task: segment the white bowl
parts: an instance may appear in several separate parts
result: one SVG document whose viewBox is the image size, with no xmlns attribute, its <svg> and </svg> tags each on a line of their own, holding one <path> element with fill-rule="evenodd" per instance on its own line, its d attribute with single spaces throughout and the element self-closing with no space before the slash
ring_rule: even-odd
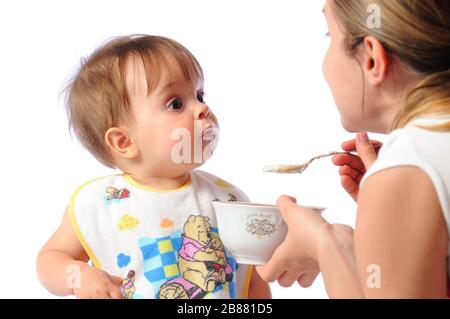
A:
<svg viewBox="0 0 450 319">
<path fill-rule="evenodd" d="M 214 208 L 216 216 L 219 235 L 225 247 L 236 259 L 238 263 L 244 264 L 261 265 L 267 263 L 275 250 L 284 240 L 287 232 L 287 226 L 283 220 L 278 209 L 275 205 L 262 204 L 243 202 L 232 202 L 214 201 L 212 204 Z M 325 208 L 315 207 L 309 207 L 321 213 Z"/>
</svg>

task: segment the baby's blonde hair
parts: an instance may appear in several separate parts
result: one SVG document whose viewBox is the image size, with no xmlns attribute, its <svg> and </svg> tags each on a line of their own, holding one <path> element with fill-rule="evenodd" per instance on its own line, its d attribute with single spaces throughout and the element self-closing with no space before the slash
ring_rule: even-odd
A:
<svg viewBox="0 0 450 319">
<path fill-rule="evenodd" d="M 344 45 L 350 55 L 354 56 L 359 45 L 366 36 L 374 36 L 382 42 L 389 54 L 393 54 L 420 74 L 424 76 L 423 80 L 409 93 L 403 106 L 392 124 L 391 129 L 401 128 L 414 119 L 425 117 L 450 116 L 450 0 L 331 0 L 331 9 L 345 30 L 346 36 Z M 368 9 L 370 5 L 376 5 L 380 8 L 381 16 L 381 28 L 371 28 L 367 22 L 369 16 Z M 430 129 L 444 131 L 450 131 L 450 121 L 440 125 L 428 127 Z"/>
<path fill-rule="evenodd" d="M 164 37 L 145 35 L 128 35 L 114 38 L 107 42 L 81 63 L 81 66 L 66 88 L 66 104 L 69 126 L 83 145 L 94 157 L 107 166 L 115 167 L 113 159 L 104 139 L 105 134 L 108 129 L 133 120 L 130 111 L 130 93 L 127 89 L 126 80 L 126 63 L 129 58 L 140 59 L 144 66 L 147 84 L 147 93 L 151 93 L 164 77 L 170 83 L 177 72 L 181 71 L 182 76 L 188 81 L 196 77 L 203 78 L 203 72 L 200 65 L 194 56 L 185 47 L 173 40 Z"/>
</svg>

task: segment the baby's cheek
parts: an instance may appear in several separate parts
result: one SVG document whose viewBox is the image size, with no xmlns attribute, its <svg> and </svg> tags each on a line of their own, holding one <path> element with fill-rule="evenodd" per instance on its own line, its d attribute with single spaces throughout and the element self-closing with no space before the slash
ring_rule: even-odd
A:
<svg viewBox="0 0 450 319">
<path fill-rule="evenodd" d="M 155 130 L 147 130 L 146 134 L 142 134 L 140 140 L 140 149 L 144 157 L 148 160 L 154 162 L 156 161 L 167 160 L 168 156 L 170 156 L 170 150 L 172 146 L 175 142 L 171 140 L 170 135 L 162 132 L 158 132 Z"/>
<path fill-rule="evenodd" d="M 164 144 L 159 147 L 159 152 L 162 157 L 164 157 L 166 162 L 172 164 L 189 164 L 193 161 L 194 147 L 193 143 L 187 135 L 183 135 L 182 137 L 178 136 L 175 140 L 172 140 Z"/>
</svg>

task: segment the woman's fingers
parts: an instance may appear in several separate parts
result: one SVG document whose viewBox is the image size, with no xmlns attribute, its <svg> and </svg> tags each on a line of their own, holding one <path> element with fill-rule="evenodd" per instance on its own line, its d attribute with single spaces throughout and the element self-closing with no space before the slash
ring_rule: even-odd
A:
<svg viewBox="0 0 450 319">
<path fill-rule="evenodd" d="M 356 143 L 356 147 L 358 154 L 360 158 L 364 164 L 364 166 L 367 170 L 377 158 L 377 153 L 374 148 L 366 132 L 361 132 L 357 134 Z"/>
<path fill-rule="evenodd" d="M 343 175 L 342 177 L 341 175 L 341 184 L 342 186 L 351 197 L 356 201 L 357 201 L 357 197 L 359 190 L 359 181 L 358 183 L 353 180 L 352 178 L 347 175 Z"/>
<path fill-rule="evenodd" d="M 340 154 L 334 156 L 332 160 L 336 166 L 340 166 L 339 173 L 341 177 L 341 184 L 347 193 L 351 196 L 354 201 L 357 201 L 357 197 L 359 190 L 359 185 L 361 180 L 364 175 L 365 171 L 365 166 L 361 159 L 357 155 L 344 154 Z"/>
<path fill-rule="evenodd" d="M 341 166 L 339 170 L 339 174 L 342 176 L 346 175 L 352 178 L 355 182 L 359 183 L 363 175 L 362 173 L 357 170 L 354 169 L 347 165 L 343 165 L 345 166 Z"/>
<path fill-rule="evenodd" d="M 282 217 L 285 221 L 289 219 L 291 214 L 293 211 L 298 209 L 299 207 L 296 202 L 296 199 L 293 197 L 285 195 L 281 195 L 277 200 L 277 206 L 279 209 L 282 216 Z"/>
<path fill-rule="evenodd" d="M 304 288 L 306 288 L 311 287 L 314 282 L 319 274 L 318 271 L 317 273 L 311 274 L 304 274 L 300 276 L 301 277 L 297 279 L 298 284 Z"/>
<path fill-rule="evenodd" d="M 281 275 L 284 271 L 284 266 L 283 264 L 284 258 L 282 258 L 282 254 L 283 244 L 280 245 L 275 251 L 268 263 L 262 266 L 256 266 L 256 270 L 262 279 L 267 282 L 273 282 L 277 280 Z"/>
<path fill-rule="evenodd" d="M 351 139 L 353 140 L 350 140 L 343 142 L 341 146 L 344 151 L 352 151 L 356 150 L 356 139 Z M 370 140 L 370 141 L 373 146 L 379 146 L 383 145 L 383 143 L 377 140 Z M 376 149 L 379 150 L 379 148 Z"/>
<path fill-rule="evenodd" d="M 318 270 L 317 272 L 309 273 L 302 274 L 297 280 L 298 283 L 301 287 L 306 288 L 310 287 L 313 284 L 319 273 Z"/>
<path fill-rule="evenodd" d="M 301 273 L 299 271 L 298 273 L 294 272 L 286 271 L 278 278 L 278 283 L 283 287 L 291 287 L 298 279 Z"/>
<path fill-rule="evenodd" d="M 367 171 L 366 170 L 363 162 L 360 158 L 360 157 L 356 155 L 346 154 L 337 154 L 339 155 L 335 155 L 332 157 L 332 161 L 335 166 L 342 166 L 347 165 L 363 174 Z"/>
<path fill-rule="evenodd" d="M 296 269 L 289 269 L 285 272 L 278 278 L 278 282 L 281 286 L 286 287 L 290 287 L 296 282 L 304 288 L 310 287 L 314 282 L 320 272 L 318 267 L 311 268 L 306 266 L 302 271 L 300 268 Z"/>
<path fill-rule="evenodd" d="M 307 208 L 303 207 L 297 205 L 295 198 L 287 196 L 280 196 L 277 201 L 277 205 L 283 218 L 286 222 L 288 226 L 288 232 L 284 241 L 275 251 L 265 266 L 257 266 L 256 270 L 262 279 L 267 282 L 279 281 L 280 285 L 287 287 L 291 285 L 298 280 L 302 272 L 311 272 L 314 274 L 318 271 L 318 267 L 314 258 L 317 254 L 317 234 L 322 228 L 326 222 L 319 214 Z M 313 280 L 316 275 L 312 275 L 309 279 Z"/>
<path fill-rule="evenodd" d="M 356 148 L 358 152 L 358 155 L 348 154 L 340 154 L 333 156 L 332 160 L 335 166 L 340 166 L 339 173 L 341 176 L 341 185 L 352 198 L 356 201 L 358 195 L 360 182 L 366 171 L 377 158 L 377 152 L 373 146 L 374 145 L 381 145 L 382 143 L 378 141 L 370 141 L 366 133 L 358 133 L 357 139 L 347 141 L 342 144 L 342 148 L 347 151 L 352 150 Z"/>
</svg>

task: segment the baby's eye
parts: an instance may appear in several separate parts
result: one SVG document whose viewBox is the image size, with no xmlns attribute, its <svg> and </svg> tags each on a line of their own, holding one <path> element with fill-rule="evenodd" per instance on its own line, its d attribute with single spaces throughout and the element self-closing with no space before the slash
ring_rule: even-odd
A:
<svg viewBox="0 0 450 319">
<path fill-rule="evenodd" d="M 197 97 L 198 101 L 202 102 L 200 103 L 205 103 L 204 92 L 200 92 L 197 94 Z"/>
<path fill-rule="evenodd" d="M 174 98 L 168 105 L 168 108 L 174 110 L 182 110 L 184 106 L 182 101 L 178 98 Z"/>
</svg>

